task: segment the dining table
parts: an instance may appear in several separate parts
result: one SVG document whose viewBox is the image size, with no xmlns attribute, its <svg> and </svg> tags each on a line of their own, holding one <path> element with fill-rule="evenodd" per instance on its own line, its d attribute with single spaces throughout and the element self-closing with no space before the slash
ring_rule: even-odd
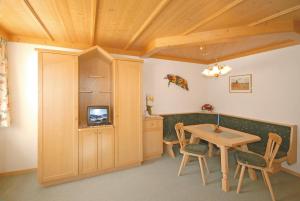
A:
<svg viewBox="0 0 300 201">
<path fill-rule="evenodd" d="M 184 130 L 191 133 L 190 143 L 196 143 L 197 139 L 205 140 L 211 145 L 213 144 L 220 148 L 220 153 L 221 162 L 222 182 L 222 190 L 226 192 L 230 191 L 229 178 L 228 152 L 229 148 L 237 148 L 246 151 L 248 150 L 247 144 L 259 141 L 262 139 L 259 136 L 248 133 L 235 130 L 224 127 L 218 126 L 214 124 L 197 124 L 195 125 L 190 125 L 184 126 Z M 252 180 L 256 180 L 257 179 L 255 171 L 251 169 L 248 169 L 249 175 Z M 209 155 L 211 156 L 213 146 L 209 146 Z"/>
</svg>

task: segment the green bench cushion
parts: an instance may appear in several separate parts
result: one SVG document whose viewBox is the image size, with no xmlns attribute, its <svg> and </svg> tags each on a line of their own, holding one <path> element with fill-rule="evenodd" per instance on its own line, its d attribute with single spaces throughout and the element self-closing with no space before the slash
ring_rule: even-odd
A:
<svg viewBox="0 0 300 201">
<path fill-rule="evenodd" d="M 208 146 L 205 144 L 187 144 L 184 148 L 183 150 L 187 152 L 199 155 L 204 155 L 206 154 L 208 150 Z"/>
<path fill-rule="evenodd" d="M 166 115 L 162 115 L 164 119 L 163 120 L 163 137 L 165 141 L 171 141 L 175 139 L 177 139 L 175 128 L 176 123 L 182 122 L 185 125 L 203 124 L 208 123 L 214 123 L 214 125 L 217 121 L 217 115 L 215 114 L 210 114 L 192 113 L 189 113 L 185 114 L 176 114 Z M 190 135 L 186 135 L 187 137 Z"/>
<path fill-rule="evenodd" d="M 261 156 L 260 155 L 248 152 L 245 152 L 237 150 L 235 154 L 236 160 L 242 163 L 255 166 L 262 167 L 266 167 L 267 164 L 264 158 Z"/>
<path fill-rule="evenodd" d="M 174 141 L 178 141 L 178 140 L 177 136 L 171 135 L 167 135 L 169 136 L 164 136 L 163 140 L 164 138 L 164 141 L 172 142 Z"/>
</svg>

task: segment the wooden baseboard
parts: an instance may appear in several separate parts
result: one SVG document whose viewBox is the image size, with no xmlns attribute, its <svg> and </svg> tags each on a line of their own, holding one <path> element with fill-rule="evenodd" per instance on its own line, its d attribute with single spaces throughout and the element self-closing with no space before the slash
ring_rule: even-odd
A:
<svg viewBox="0 0 300 201">
<path fill-rule="evenodd" d="M 136 162 L 138 163 L 134 163 L 118 167 L 111 168 L 106 170 L 100 170 L 92 173 L 84 174 L 80 174 L 76 176 L 64 179 L 57 180 L 48 182 L 40 182 L 41 186 L 46 187 L 47 187 L 60 184 L 67 183 L 80 180 L 89 178 L 102 175 L 104 174 L 111 173 L 118 171 L 124 170 L 130 168 L 137 167 L 141 165 L 141 162 Z"/>
<path fill-rule="evenodd" d="M 144 155 L 143 157 L 144 161 L 155 159 L 159 158 L 163 155 L 162 154 L 160 151 L 159 153 L 157 153 L 149 155 Z"/>
<path fill-rule="evenodd" d="M 32 169 L 27 169 L 17 170 L 13 171 L 5 172 L 0 173 L 0 177 L 5 176 L 13 176 L 25 174 L 34 172 L 38 169 L 36 168 L 30 168 Z"/>
<path fill-rule="evenodd" d="M 282 171 L 295 176 L 300 178 L 300 173 L 294 171 L 283 167 L 281 167 L 281 169 Z"/>
</svg>

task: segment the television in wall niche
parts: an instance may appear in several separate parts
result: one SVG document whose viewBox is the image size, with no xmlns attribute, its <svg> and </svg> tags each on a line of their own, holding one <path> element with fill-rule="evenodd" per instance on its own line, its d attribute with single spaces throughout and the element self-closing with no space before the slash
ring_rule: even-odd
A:
<svg viewBox="0 0 300 201">
<path fill-rule="evenodd" d="M 109 106 L 88 106 L 87 111 L 87 122 L 88 126 L 92 126 L 105 125 L 110 124 L 109 119 Z"/>
</svg>

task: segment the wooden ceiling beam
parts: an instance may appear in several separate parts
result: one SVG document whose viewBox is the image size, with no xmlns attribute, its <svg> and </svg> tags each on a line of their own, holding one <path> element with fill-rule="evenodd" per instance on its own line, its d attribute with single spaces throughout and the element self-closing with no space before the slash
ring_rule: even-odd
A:
<svg viewBox="0 0 300 201">
<path fill-rule="evenodd" d="M 24 2 L 27 7 L 32 15 L 34 19 L 42 28 L 46 35 L 50 40 L 54 41 L 54 37 L 51 34 L 46 26 L 36 12 L 30 3 L 29 0 L 24 0 Z"/>
<path fill-rule="evenodd" d="M 195 59 L 189 58 L 181 58 L 172 56 L 158 55 L 154 55 L 150 58 L 154 58 L 166 60 L 178 61 L 183 62 L 195 63 L 200 64 L 208 64 L 208 61 L 206 60 Z"/>
<path fill-rule="evenodd" d="M 91 12 L 92 14 L 91 24 L 90 37 L 90 44 L 93 45 L 95 44 L 95 38 L 97 27 L 97 22 L 98 10 L 99 0 L 92 0 Z"/>
<path fill-rule="evenodd" d="M 204 19 L 186 31 L 181 34 L 182 35 L 187 35 L 191 33 L 197 29 L 201 26 L 213 20 L 219 16 L 223 14 L 236 6 L 243 2 L 245 0 L 235 0 L 225 6 L 208 17 Z"/>
<path fill-rule="evenodd" d="M 170 0 L 162 0 L 146 20 L 138 30 L 132 37 L 129 41 L 124 48 L 124 49 L 128 49 L 141 35 L 149 26 L 153 21 L 170 2 Z"/>
<path fill-rule="evenodd" d="M 240 52 L 221 57 L 208 61 L 209 64 L 215 63 L 216 59 L 218 62 L 223 61 L 238 58 L 255 54 L 263 52 L 269 51 L 286 47 L 300 44 L 300 42 L 299 41 L 289 40 L 283 40 L 285 41 L 276 42 L 260 47 Z"/>
<path fill-rule="evenodd" d="M 168 37 L 158 38 L 153 41 L 147 46 L 144 54 L 143 55 L 144 57 L 148 57 L 159 52 L 164 49 L 180 47 L 185 47 L 199 45 L 206 45 L 222 43 L 229 42 L 238 38 L 248 37 L 252 36 L 268 34 L 277 33 L 292 33 L 298 32 L 299 28 L 299 22 L 289 21 L 280 22 L 272 23 L 249 27 L 250 26 L 242 26 L 216 30 L 194 33 L 189 35 L 183 36 L 174 36 Z"/>
<path fill-rule="evenodd" d="M 268 21 L 272 20 L 281 16 L 295 11 L 300 9 L 300 5 L 296 5 L 296 6 L 289 8 L 273 14 L 271 15 L 256 21 L 249 24 L 247 25 L 250 26 L 255 26 Z"/>
</svg>

